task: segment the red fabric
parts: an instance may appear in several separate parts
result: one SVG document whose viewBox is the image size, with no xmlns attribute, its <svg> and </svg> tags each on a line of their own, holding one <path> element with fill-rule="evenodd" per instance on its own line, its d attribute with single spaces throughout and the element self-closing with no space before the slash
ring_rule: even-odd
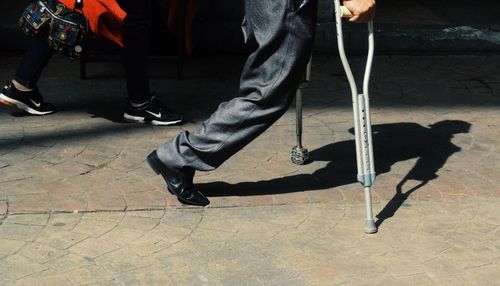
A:
<svg viewBox="0 0 500 286">
<path fill-rule="evenodd" d="M 126 14 L 114 0 L 85 0 L 82 12 L 88 20 L 90 28 L 96 35 L 109 39 L 121 46 L 123 46 L 122 42 L 122 25 L 125 18 Z M 58 0 L 70 9 L 74 8 L 75 0 Z"/>
<path fill-rule="evenodd" d="M 126 16 L 126 14 L 114 0 L 85 0 L 82 12 L 89 21 L 90 29 L 97 35 L 111 40 L 121 46 L 123 46 L 121 27 Z M 172 32 L 178 35 L 182 32 L 180 28 L 179 21 L 180 17 L 179 13 L 180 5 L 182 0 L 158 0 L 162 7 L 168 11 L 168 16 L 167 25 Z M 194 17 L 197 11 L 197 0 L 184 0 L 186 3 L 185 28 L 185 44 L 186 52 L 189 56 L 193 51 L 192 36 L 192 25 Z M 58 0 L 70 9 L 74 9 L 75 0 Z M 134 0 L 137 1 L 149 1 L 147 0 Z"/>
</svg>

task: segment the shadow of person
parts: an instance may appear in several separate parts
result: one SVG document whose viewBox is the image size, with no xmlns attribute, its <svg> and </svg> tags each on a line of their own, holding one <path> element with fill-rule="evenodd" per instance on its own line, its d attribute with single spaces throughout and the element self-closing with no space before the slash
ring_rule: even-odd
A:
<svg viewBox="0 0 500 286">
<path fill-rule="evenodd" d="M 472 124 L 463 121 L 453 120 L 444 120 L 431 125 L 421 134 L 425 136 L 425 143 L 416 147 L 418 152 L 418 159 L 415 165 L 401 181 L 397 185 L 395 194 L 385 207 L 376 215 L 377 218 L 376 225 L 379 226 L 388 218 L 392 217 L 399 208 L 408 198 L 411 194 L 425 185 L 431 180 L 436 179 L 438 170 L 444 166 L 448 158 L 454 153 L 458 152 L 462 149 L 450 142 L 454 134 L 463 133 L 468 133 Z M 410 180 L 421 181 L 416 186 L 412 187 L 403 193 L 403 186 Z"/>
<path fill-rule="evenodd" d="M 92 118 L 100 118 L 116 123 L 123 124 L 127 123 L 123 117 L 123 112 L 125 109 L 126 104 L 123 100 L 119 99 L 99 99 L 99 102 L 93 102 L 84 107 L 87 109 L 87 113 L 91 115 Z"/>
<path fill-rule="evenodd" d="M 419 178 L 426 182 L 437 177 L 436 172 L 443 166 L 450 155 L 461 149 L 450 142 L 453 134 L 467 132 L 470 128 L 470 124 L 463 121 L 451 121 L 447 120 L 436 123 L 428 128 L 415 123 L 397 123 L 376 125 L 372 126 L 376 174 L 388 173 L 394 163 L 414 158 L 419 158 L 418 162 L 406 177 Z M 220 182 L 203 183 L 198 185 L 200 189 L 208 197 L 227 196 L 244 196 L 278 194 L 297 192 L 321 190 L 357 182 L 356 175 L 357 171 L 355 153 L 355 140 L 348 140 L 330 144 L 310 152 L 310 161 L 324 161 L 328 162 L 326 166 L 315 171 L 311 174 L 306 173 L 255 182 L 243 182 L 235 184 Z M 396 211 L 394 202 L 390 210 Z"/>
</svg>

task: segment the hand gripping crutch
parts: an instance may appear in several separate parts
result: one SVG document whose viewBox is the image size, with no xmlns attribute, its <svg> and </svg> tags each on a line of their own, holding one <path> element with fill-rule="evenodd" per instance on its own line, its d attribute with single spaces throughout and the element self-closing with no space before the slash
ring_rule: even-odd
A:
<svg viewBox="0 0 500 286">
<path fill-rule="evenodd" d="M 302 89 L 307 88 L 309 84 L 310 79 L 311 67 L 311 57 L 307 65 L 306 71 L 298 88 L 296 94 L 296 129 L 297 145 L 292 148 L 291 154 L 291 158 L 292 162 L 298 165 L 302 165 L 306 163 L 308 159 L 308 150 L 302 146 Z"/>
<path fill-rule="evenodd" d="M 369 96 L 368 90 L 374 51 L 373 21 L 368 22 L 368 52 L 363 84 L 363 93 L 359 95 L 353 75 L 346 56 L 343 42 L 342 21 L 342 17 L 347 18 L 352 16 L 349 10 L 340 4 L 339 0 L 335 0 L 335 16 L 337 32 L 339 54 L 351 88 L 354 118 L 355 142 L 356 147 L 357 169 L 357 177 L 359 182 L 363 185 L 365 194 L 366 213 L 367 217 L 364 228 L 365 233 L 371 234 L 377 232 L 377 228 L 374 221 L 372 208 L 371 193 L 371 188 L 375 179 L 375 171 L 372 144 L 372 136 L 370 115 Z"/>
</svg>

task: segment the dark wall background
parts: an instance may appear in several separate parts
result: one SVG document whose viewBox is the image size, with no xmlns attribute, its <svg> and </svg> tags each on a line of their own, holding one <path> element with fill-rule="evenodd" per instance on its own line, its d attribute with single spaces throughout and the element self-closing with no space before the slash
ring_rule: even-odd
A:
<svg viewBox="0 0 500 286">
<path fill-rule="evenodd" d="M 444 1 L 426 0 L 377 0 L 378 8 L 375 24 L 377 49 L 378 53 L 403 53 L 414 52 L 418 53 L 441 52 L 500 52 L 500 1 L 494 0 L 471 1 L 465 0 Z M 194 40 L 197 53 L 245 53 L 240 25 L 243 14 L 243 0 L 200 0 L 200 10 L 194 26 Z M 17 28 L 17 19 L 28 2 L 27 0 L 0 0 L 0 50 L 10 52 L 21 51 L 26 47 L 28 40 Z M 336 53 L 335 29 L 333 19 L 333 1 L 319 0 L 319 17 L 318 30 L 315 48 L 317 53 Z M 365 25 L 353 25 L 345 24 L 346 46 L 353 53 L 364 51 L 365 37 Z M 156 41 L 155 46 L 173 44 Z"/>
</svg>

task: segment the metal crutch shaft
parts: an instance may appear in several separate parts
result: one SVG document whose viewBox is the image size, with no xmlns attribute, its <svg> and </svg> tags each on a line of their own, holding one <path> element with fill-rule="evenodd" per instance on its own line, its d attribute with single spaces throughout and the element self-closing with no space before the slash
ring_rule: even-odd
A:
<svg viewBox="0 0 500 286">
<path fill-rule="evenodd" d="M 349 17 L 353 15 L 345 7 L 341 6 L 339 0 L 335 0 L 335 17 L 337 32 L 339 54 L 351 88 L 353 108 L 355 137 L 357 168 L 357 174 L 358 180 L 364 187 L 366 211 L 366 219 L 364 229 L 365 233 L 375 233 L 377 230 L 373 215 L 371 195 L 371 187 L 374 183 L 375 177 L 373 153 L 369 99 L 368 89 L 374 52 L 373 23 L 368 22 L 368 54 L 363 83 L 363 94 L 358 94 L 357 86 L 346 56 L 343 42 L 342 17 Z"/>
<path fill-rule="evenodd" d="M 296 131 L 297 145 L 292 148 L 291 155 L 291 159 L 293 163 L 298 165 L 302 165 L 306 163 L 308 159 L 308 150 L 302 146 L 302 89 L 308 87 L 310 79 L 311 63 L 311 58 L 310 58 L 303 78 L 296 93 Z"/>
</svg>

